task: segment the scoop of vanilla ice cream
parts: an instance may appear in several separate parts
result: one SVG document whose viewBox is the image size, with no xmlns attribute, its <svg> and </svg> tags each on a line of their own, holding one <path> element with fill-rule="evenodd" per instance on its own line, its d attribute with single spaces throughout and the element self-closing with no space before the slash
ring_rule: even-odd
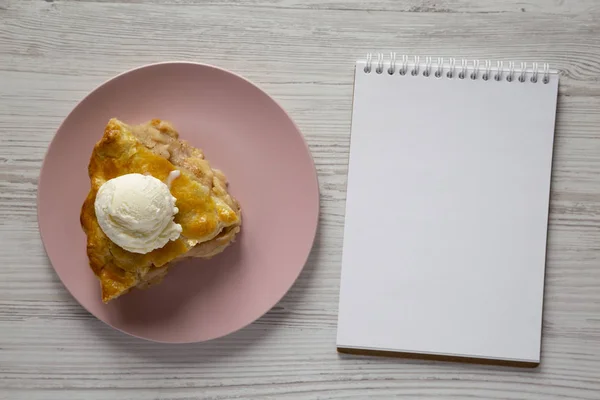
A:
<svg viewBox="0 0 600 400">
<path fill-rule="evenodd" d="M 127 251 L 144 254 L 162 247 L 171 240 L 176 240 L 182 232 L 182 227 L 174 222 L 174 216 L 179 210 L 175 205 L 176 199 L 171 194 L 168 186 L 155 177 L 136 173 L 132 173 L 108 180 L 98 190 L 95 201 L 95 211 L 97 220 L 102 230 L 110 240 Z"/>
</svg>

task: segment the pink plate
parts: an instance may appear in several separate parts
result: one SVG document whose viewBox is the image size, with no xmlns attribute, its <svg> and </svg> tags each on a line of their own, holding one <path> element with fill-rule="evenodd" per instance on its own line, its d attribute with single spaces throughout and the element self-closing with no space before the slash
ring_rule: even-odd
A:
<svg viewBox="0 0 600 400">
<path fill-rule="evenodd" d="M 76 106 L 60 127 L 50 146 L 41 171 L 38 189 L 38 217 L 41 236 L 51 263 L 67 289 L 93 315 L 115 328 L 138 337 L 156 341 L 178 343 L 205 341 L 231 333 L 256 320 L 278 302 L 293 284 L 305 264 L 315 238 L 319 211 L 318 181 L 313 160 L 301 133 L 287 114 L 272 98 L 248 81 L 230 72 L 211 66 L 193 63 L 176 62 L 149 65 L 122 74 L 101 85 Z M 93 146 L 101 138 L 105 125 L 112 116 L 129 123 L 140 123 L 155 118 L 171 121 L 182 137 L 203 150 L 213 166 L 224 171 L 229 179 L 231 192 L 240 202 L 243 212 L 242 231 L 235 244 L 211 260 L 192 260 L 174 267 L 161 284 L 146 290 L 136 290 L 106 305 L 101 302 L 99 284 L 89 267 L 86 252 L 86 239 L 79 222 L 80 209 L 90 187 L 87 169 Z"/>
</svg>

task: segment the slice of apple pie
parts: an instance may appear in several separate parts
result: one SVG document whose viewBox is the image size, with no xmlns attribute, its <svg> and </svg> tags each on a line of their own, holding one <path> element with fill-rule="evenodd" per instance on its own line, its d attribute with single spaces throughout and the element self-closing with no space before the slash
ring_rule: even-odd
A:
<svg viewBox="0 0 600 400">
<path fill-rule="evenodd" d="M 168 122 L 156 119 L 141 125 L 131 126 L 112 118 L 106 127 L 103 137 L 94 147 L 89 166 L 91 189 L 81 209 L 81 224 L 87 236 L 87 252 L 91 268 L 100 281 L 103 301 L 108 302 L 128 292 L 135 287 L 143 287 L 160 282 L 174 262 L 189 257 L 208 258 L 221 252 L 233 241 L 240 230 L 241 212 L 239 204 L 227 191 L 227 180 L 223 173 L 211 167 L 200 150 L 179 139 L 178 134 Z"/>
</svg>

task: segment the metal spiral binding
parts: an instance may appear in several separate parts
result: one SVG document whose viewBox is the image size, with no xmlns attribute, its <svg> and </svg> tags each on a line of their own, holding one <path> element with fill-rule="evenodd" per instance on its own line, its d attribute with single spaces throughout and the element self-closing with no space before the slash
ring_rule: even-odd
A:
<svg viewBox="0 0 600 400">
<path fill-rule="evenodd" d="M 381 74 L 383 71 L 384 57 L 382 53 L 378 53 L 378 57 L 376 71 L 377 74 Z"/>
<path fill-rule="evenodd" d="M 416 56 L 415 55 L 411 74 L 412 76 L 416 76 L 419 74 L 420 62 L 420 57 Z"/>
<path fill-rule="evenodd" d="M 498 61 L 497 66 L 497 71 L 494 77 L 495 82 L 496 81 L 500 81 L 502 80 L 503 72 L 503 61 Z M 509 69 L 508 80 L 509 82 L 512 81 L 512 71 L 513 70 Z"/>
<path fill-rule="evenodd" d="M 461 62 L 461 70 L 458 76 L 460 80 L 461 79 L 464 79 L 467 73 L 468 69 L 468 64 L 466 59 L 462 59 Z"/>
<path fill-rule="evenodd" d="M 368 52 L 366 62 L 364 69 L 364 72 L 368 74 L 369 73 L 371 72 L 372 62 L 372 54 Z"/>
<path fill-rule="evenodd" d="M 439 57 L 438 60 L 438 65 L 435 74 L 434 74 L 436 78 L 440 78 L 442 77 L 443 69 L 443 58 Z"/>
<path fill-rule="evenodd" d="M 491 73 L 491 67 L 492 63 L 491 60 L 486 60 L 485 63 L 485 71 L 482 77 L 483 80 L 486 81 L 489 79 L 490 79 Z"/>
<path fill-rule="evenodd" d="M 456 58 L 448 58 L 438 57 L 435 63 L 432 57 L 425 57 L 425 61 L 421 63 L 421 57 L 415 56 L 410 58 L 403 54 L 397 62 L 396 53 L 392 52 L 387 62 L 382 53 L 377 53 L 375 62 L 373 53 L 367 53 L 365 66 L 363 70 L 365 74 L 369 74 L 374 70 L 376 74 L 382 74 L 385 70 L 390 75 L 398 74 L 402 76 L 418 76 L 453 79 L 455 78 L 476 80 L 481 79 L 485 81 L 493 80 L 498 82 L 503 81 L 524 83 L 528 81 L 532 83 L 539 83 L 541 74 L 541 82 L 547 85 L 550 81 L 550 67 L 548 63 L 543 63 L 541 68 L 537 62 L 532 63 L 529 68 L 527 62 L 521 62 L 517 69 L 514 62 L 509 62 L 506 69 L 504 61 L 497 61 L 494 69 L 492 60 L 485 60 L 482 67 L 480 60 L 470 61 L 462 58 L 458 66 Z"/>
<path fill-rule="evenodd" d="M 445 75 L 449 78 L 453 78 L 455 74 L 456 60 L 455 58 L 450 58 L 449 61 L 450 61 L 450 65 L 448 73 Z"/>
<path fill-rule="evenodd" d="M 474 67 L 470 77 L 472 80 L 476 80 L 477 79 L 479 74 L 480 62 L 479 60 L 475 60 L 474 63 Z"/>
<path fill-rule="evenodd" d="M 395 71 L 396 67 L 396 54 L 394 53 L 390 53 L 390 65 L 388 69 L 388 73 L 391 75 L 393 75 Z"/>
<path fill-rule="evenodd" d="M 432 62 L 431 57 L 426 57 L 425 68 L 423 74 L 423 75 L 427 77 L 430 75 L 431 71 Z"/>
</svg>

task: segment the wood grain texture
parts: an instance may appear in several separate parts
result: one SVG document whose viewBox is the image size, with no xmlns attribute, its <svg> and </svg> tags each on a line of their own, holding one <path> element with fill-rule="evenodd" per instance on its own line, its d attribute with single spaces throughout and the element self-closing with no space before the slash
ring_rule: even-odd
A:
<svg viewBox="0 0 600 400">
<path fill-rule="evenodd" d="M 199 2 L 188 0 L 76 1 L 0 0 L 0 265 L 0 399 L 333 399 L 388 399 L 397 397 L 437 399 L 600 399 L 600 42 L 600 3 L 595 0 L 452 0 L 362 1 L 238 0 Z M 288 110 L 306 136 L 318 168 L 322 200 L 322 215 L 317 241 L 304 272 L 287 296 L 269 313 L 249 327 L 230 336 L 204 344 L 173 346 L 144 342 L 113 331 L 84 311 L 64 290 L 46 258 L 37 230 L 35 197 L 39 167 L 55 129 L 80 98 L 110 76 L 141 64 L 174 59 L 203 61 L 226 67 L 255 81 Z M 545 302 L 542 366 L 532 371 L 507 368 L 337 355 L 335 337 L 350 123 L 353 62 L 364 53 L 377 50 L 424 55 L 451 55 L 483 59 L 546 61 L 562 71 L 555 148 Z"/>
<path fill-rule="evenodd" d="M 369 11 L 461 13 L 492 13 L 515 12 L 528 12 L 557 14 L 591 12 L 599 12 L 600 4 L 589 0 L 580 1 L 564 0 L 537 0 L 493 2 L 489 1 L 465 0 L 409 0 L 401 1 L 389 0 L 367 1 L 330 0 L 326 1 L 312 0 L 240 0 L 210 1 L 186 0 L 65 0 L 80 2 L 126 3 L 133 4 L 137 3 L 187 5 L 242 5 L 258 7 L 298 9 L 356 10 Z"/>
</svg>

